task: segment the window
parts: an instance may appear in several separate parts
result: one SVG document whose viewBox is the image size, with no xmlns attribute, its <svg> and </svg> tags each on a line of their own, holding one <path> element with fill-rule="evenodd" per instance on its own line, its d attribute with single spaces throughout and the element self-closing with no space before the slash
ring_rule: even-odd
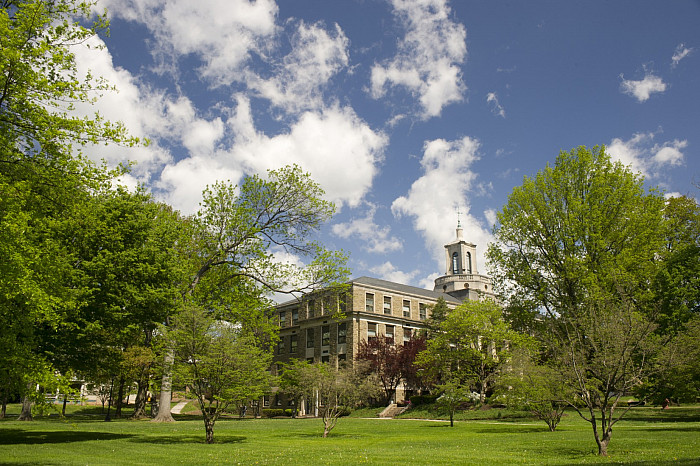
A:
<svg viewBox="0 0 700 466">
<path fill-rule="evenodd" d="M 299 316 L 299 312 L 296 308 L 292 310 L 292 325 L 296 325 L 298 324 Z"/>
<path fill-rule="evenodd" d="M 427 318 L 427 308 L 426 304 L 422 303 L 420 303 L 419 306 L 419 316 L 420 320 L 426 320 Z"/>
<path fill-rule="evenodd" d="M 377 324 L 375 323 L 368 323 L 367 337 L 368 341 L 370 341 L 376 338 L 377 332 Z"/>
<path fill-rule="evenodd" d="M 310 318 L 314 317 L 315 300 L 309 300 L 307 304 L 307 310 L 308 308 L 307 314 L 308 318 Z"/>
<path fill-rule="evenodd" d="M 314 339 L 314 330 L 313 328 L 309 328 L 306 332 L 306 347 L 309 348 L 314 348 L 315 344 Z"/>
<path fill-rule="evenodd" d="M 393 325 L 386 325 L 385 328 L 385 337 L 387 341 L 388 342 L 392 344 L 393 344 L 394 340 L 394 336 L 395 328 Z"/>
<path fill-rule="evenodd" d="M 265 407 L 269 407 L 270 403 L 270 399 L 269 395 L 264 395 L 263 398 L 263 406 Z"/>
<path fill-rule="evenodd" d="M 322 355 L 321 362 L 324 363 L 329 363 L 330 359 L 330 356 L 328 355 L 324 355 L 323 357 Z"/>
<path fill-rule="evenodd" d="M 335 310 L 333 305 L 333 301 L 331 297 L 327 296 L 322 299 L 322 307 L 323 305 L 322 313 L 327 315 L 332 314 L 333 314 Z"/>
<path fill-rule="evenodd" d="M 337 341 L 338 344 L 342 344 L 346 343 L 346 339 L 347 325 L 345 322 L 338 324 L 338 328 Z"/>
<path fill-rule="evenodd" d="M 294 334 L 290 336 L 290 353 L 295 353 L 297 352 L 298 344 L 298 335 Z"/>
<path fill-rule="evenodd" d="M 402 305 L 403 311 L 403 317 L 410 318 L 410 300 L 403 300 L 403 307 Z"/>
<path fill-rule="evenodd" d="M 470 274 L 472 273 L 472 268 L 471 253 L 469 252 L 466 253 L 467 269 L 467 273 Z"/>
<path fill-rule="evenodd" d="M 411 340 L 412 335 L 412 329 L 407 327 L 404 327 L 403 330 L 403 340 L 404 344 Z"/>
<path fill-rule="evenodd" d="M 284 342 L 284 337 L 281 337 L 279 342 L 278 343 L 278 348 L 277 354 L 283 354 L 284 352 L 285 345 Z"/>
<path fill-rule="evenodd" d="M 383 308 L 384 314 L 391 314 L 391 297 L 384 297 L 383 304 Z"/>
<path fill-rule="evenodd" d="M 281 327 L 285 327 L 286 325 L 286 311 L 282 311 L 284 312 L 280 312 L 279 317 L 279 326 Z"/>
<path fill-rule="evenodd" d="M 453 274 L 458 274 L 460 273 L 459 260 L 458 254 L 459 253 L 455 252 L 452 255 L 452 270 Z"/>
<path fill-rule="evenodd" d="M 313 364 L 314 362 L 314 358 L 312 357 L 308 357 L 310 358 L 306 358 L 306 362 L 310 364 Z"/>
<path fill-rule="evenodd" d="M 346 307 L 347 296 L 346 294 L 342 294 L 338 296 L 339 306 L 339 311 L 344 314 L 346 312 L 347 306 Z"/>
<path fill-rule="evenodd" d="M 347 359 L 347 354 L 343 354 L 338 354 L 338 362 L 341 363 L 346 361 Z"/>
<path fill-rule="evenodd" d="M 366 293 L 366 312 L 374 312 L 374 295 L 371 293 Z"/>
<path fill-rule="evenodd" d="M 330 344 L 330 325 L 326 325 L 322 326 L 322 346 L 329 346 Z"/>
</svg>

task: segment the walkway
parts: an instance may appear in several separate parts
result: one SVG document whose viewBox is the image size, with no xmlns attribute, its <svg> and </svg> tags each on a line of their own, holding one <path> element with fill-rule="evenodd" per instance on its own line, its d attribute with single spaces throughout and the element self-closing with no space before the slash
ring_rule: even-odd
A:
<svg viewBox="0 0 700 466">
<path fill-rule="evenodd" d="M 182 401 L 178 403 L 178 404 L 171 408 L 171 413 L 174 414 L 180 414 L 181 410 L 187 405 L 188 401 Z"/>
</svg>

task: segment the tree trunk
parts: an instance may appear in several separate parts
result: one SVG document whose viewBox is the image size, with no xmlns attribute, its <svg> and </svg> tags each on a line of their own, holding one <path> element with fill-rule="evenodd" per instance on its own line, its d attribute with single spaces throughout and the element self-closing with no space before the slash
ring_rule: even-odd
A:
<svg viewBox="0 0 700 466">
<path fill-rule="evenodd" d="M 143 379 L 138 381 L 138 386 L 137 393 L 134 405 L 134 411 L 131 417 L 135 419 L 146 417 L 146 405 L 147 399 L 148 379 L 148 375 Z"/>
<path fill-rule="evenodd" d="M 212 419 L 207 415 L 205 415 L 204 420 L 206 435 L 206 443 L 211 445 L 214 441 L 214 420 Z"/>
<path fill-rule="evenodd" d="M 450 427 L 453 427 L 454 425 L 453 420 L 454 410 L 451 409 L 450 412 Z"/>
<path fill-rule="evenodd" d="M 63 398 L 62 411 L 62 416 L 65 416 L 67 401 L 67 394 L 64 394 Z"/>
<path fill-rule="evenodd" d="M 2 399 L 2 405 L 0 413 L 0 418 L 4 418 L 6 417 L 7 397 L 8 396 L 3 396 Z"/>
<path fill-rule="evenodd" d="M 123 401 L 124 391 L 125 379 L 123 375 L 120 375 L 119 380 L 119 385 L 117 397 L 115 405 L 115 418 L 122 418 L 122 413 Z"/>
<path fill-rule="evenodd" d="M 31 410 L 32 406 L 32 403 L 28 395 L 25 395 L 22 400 L 22 406 L 20 414 L 17 419 L 19 421 L 32 421 L 33 419 Z"/>
<path fill-rule="evenodd" d="M 159 402 L 158 414 L 153 420 L 153 422 L 175 422 L 170 410 L 171 409 L 172 389 L 172 368 L 174 360 L 174 349 L 168 349 L 164 357 L 164 370 L 162 380 Z"/>
</svg>

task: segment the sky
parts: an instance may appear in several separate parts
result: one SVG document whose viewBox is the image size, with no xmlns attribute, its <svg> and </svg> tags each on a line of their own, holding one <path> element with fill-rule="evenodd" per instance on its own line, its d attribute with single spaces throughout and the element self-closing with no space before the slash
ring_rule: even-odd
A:
<svg viewBox="0 0 700 466">
<path fill-rule="evenodd" d="M 667 194 L 699 197 L 700 171 L 700 2 L 685 0 L 575 1 L 313 0 L 100 0 L 96 8 L 108 10 L 111 31 L 74 50 L 79 69 L 108 79 L 119 91 L 104 94 L 91 110 L 124 123 L 133 135 L 150 139 L 148 147 L 90 147 L 89 156 L 114 164 L 132 160 L 134 168 L 120 181 L 130 186 L 145 185 L 156 197 L 188 215 L 197 211 L 203 188 L 221 179 L 239 183 L 244 176 L 298 163 L 324 188 L 327 199 L 336 203 L 337 213 L 319 234 L 327 247 L 346 251 L 353 277 L 369 276 L 432 289 L 434 278 L 445 273 L 444 244 L 453 241 L 459 219 L 466 240 L 477 244 L 477 270 L 488 273 L 483 256 L 497 216 L 513 188 L 555 160 L 560 151 L 582 146 L 606 145 L 609 153 Z"/>
</svg>

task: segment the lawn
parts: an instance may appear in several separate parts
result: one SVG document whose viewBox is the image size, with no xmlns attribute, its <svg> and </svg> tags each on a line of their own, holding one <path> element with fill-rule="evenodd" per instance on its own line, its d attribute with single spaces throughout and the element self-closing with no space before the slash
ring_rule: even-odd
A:
<svg viewBox="0 0 700 466">
<path fill-rule="evenodd" d="M 202 463 L 281 464 L 485 464 L 700 464 L 700 407 L 675 407 L 665 411 L 654 408 L 636 408 L 615 429 L 607 458 L 598 458 L 589 426 L 572 413 L 566 416 L 555 433 L 550 433 L 544 423 L 520 419 L 458 421 L 453 429 L 444 421 L 398 419 L 394 420 L 342 418 L 328 439 L 321 438 L 322 424 L 318 419 L 224 419 L 216 423 L 214 445 L 205 445 L 202 421 L 183 414 L 175 424 L 156 424 L 145 421 L 116 420 L 107 422 L 90 410 L 74 407 L 67 418 L 43 417 L 31 422 L 20 422 L 10 419 L 0 420 L 0 464 L 198 464 Z"/>
</svg>

